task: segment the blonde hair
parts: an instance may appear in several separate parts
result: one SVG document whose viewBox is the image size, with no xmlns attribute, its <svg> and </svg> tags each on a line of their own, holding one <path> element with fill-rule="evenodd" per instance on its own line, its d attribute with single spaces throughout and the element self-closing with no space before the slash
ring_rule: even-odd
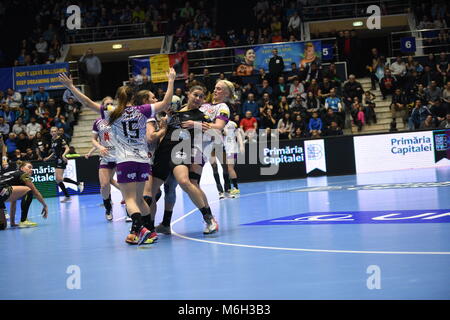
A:
<svg viewBox="0 0 450 320">
<path fill-rule="evenodd" d="M 108 96 L 107 96 L 103 98 L 101 102 L 101 105 L 105 106 L 104 105 L 107 99 L 108 100 L 113 100 L 114 102 L 114 99 L 112 97 Z"/>
<path fill-rule="evenodd" d="M 236 94 L 235 93 L 235 88 L 233 83 L 227 80 L 219 80 L 218 79 L 217 84 L 223 83 L 227 87 L 229 92 L 229 96 L 226 102 L 233 104 L 237 98 Z"/>
<path fill-rule="evenodd" d="M 111 112 L 109 120 L 109 125 L 112 125 L 122 114 L 123 113 L 126 106 L 133 98 L 133 89 L 130 87 L 126 86 L 122 86 L 118 88 L 116 96 L 118 103 L 117 107 Z"/>
<path fill-rule="evenodd" d="M 135 96 L 134 95 L 133 103 L 136 105 L 142 105 L 144 104 L 144 100 L 148 100 L 150 99 L 150 95 L 151 91 L 147 90 L 142 90 L 138 92 L 137 92 Z"/>
</svg>

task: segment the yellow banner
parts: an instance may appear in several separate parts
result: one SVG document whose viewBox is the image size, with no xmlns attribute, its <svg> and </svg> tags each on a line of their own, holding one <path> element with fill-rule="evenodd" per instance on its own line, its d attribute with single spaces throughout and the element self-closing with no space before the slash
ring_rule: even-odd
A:
<svg viewBox="0 0 450 320">
<path fill-rule="evenodd" d="M 150 57 L 150 62 L 151 78 L 154 83 L 167 82 L 168 80 L 166 73 L 170 69 L 169 55 L 165 54 L 160 54 L 162 55 L 158 55 Z"/>
</svg>

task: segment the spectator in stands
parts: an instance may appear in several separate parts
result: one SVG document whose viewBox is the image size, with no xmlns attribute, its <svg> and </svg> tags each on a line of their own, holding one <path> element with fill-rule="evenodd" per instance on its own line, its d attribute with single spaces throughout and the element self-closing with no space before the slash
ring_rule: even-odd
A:
<svg viewBox="0 0 450 320">
<path fill-rule="evenodd" d="M 34 114 L 34 112 L 37 106 L 36 107 L 35 97 L 31 88 L 27 88 L 26 93 L 23 97 L 23 106 L 31 113 L 29 114 Z"/>
<path fill-rule="evenodd" d="M 415 130 L 420 128 L 422 122 L 424 122 L 426 118 L 430 115 L 432 115 L 428 107 L 427 106 L 422 104 L 421 100 L 416 100 L 415 103 L 414 107 L 411 113 L 411 115 L 408 121 L 408 124 L 409 130 Z"/>
<path fill-rule="evenodd" d="M 391 75 L 391 71 L 389 69 L 385 69 L 384 77 L 380 80 L 380 90 L 382 94 L 383 100 L 386 100 L 386 96 L 390 94 L 393 94 L 395 90 L 397 87 L 397 82 L 395 78 Z"/>
<path fill-rule="evenodd" d="M 439 78 L 438 80 L 439 76 L 438 73 L 432 69 L 429 65 L 425 65 L 424 72 L 422 73 L 421 82 L 426 88 L 432 81 L 434 81 L 438 82 Z"/>
<path fill-rule="evenodd" d="M 37 122 L 35 117 L 31 117 L 30 121 L 31 122 L 26 125 L 26 132 L 29 137 L 33 137 L 37 135 L 36 134 L 42 130 L 42 125 L 38 123 Z"/>
<path fill-rule="evenodd" d="M 391 64 L 390 69 L 392 74 L 396 79 L 398 83 L 399 86 L 401 87 L 404 81 L 404 77 L 405 77 L 407 72 L 406 65 L 403 60 L 401 56 L 397 56 L 397 58 L 395 62 Z"/>
<path fill-rule="evenodd" d="M 396 116 L 397 112 L 399 112 L 404 123 L 405 125 L 407 122 L 408 113 L 406 97 L 405 96 L 402 92 L 400 88 L 397 88 L 392 98 L 390 109 L 393 121 L 396 121 Z"/>
<path fill-rule="evenodd" d="M 283 76 L 279 76 L 277 84 L 273 87 L 273 98 L 278 100 L 281 99 L 282 96 L 287 96 L 289 92 L 289 90 L 285 82 L 285 80 Z"/>
<path fill-rule="evenodd" d="M 295 11 L 293 15 L 290 17 L 288 25 L 288 31 L 292 34 L 298 39 L 301 39 L 301 22 L 300 17 L 297 11 Z"/>
<path fill-rule="evenodd" d="M 322 134 L 323 126 L 322 120 L 319 117 L 319 116 L 318 112 L 313 112 L 312 117 L 309 121 L 308 128 L 309 134 L 312 136 L 319 136 Z"/>
<path fill-rule="evenodd" d="M 16 150 L 17 150 L 17 146 L 16 141 L 17 143 L 17 137 L 15 133 L 11 132 L 11 133 L 5 135 L 8 135 L 8 139 L 5 140 L 5 144 L 7 148 L 7 153 L 9 158 L 11 158 Z M 1 122 L 2 122 L 0 117 L 0 133 L 1 131 Z"/>
<path fill-rule="evenodd" d="M 433 122 L 433 117 L 432 115 L 428 115 L 425 120 L 421 123 L 420 128 L 421 129 L 434 129 L 435 127 L 434 120 Z"/>
<path fill-rule="evenodd" d="M 336 136 L 343 135 L 343 131 L 339 125 L 338 122 L 334 121 L 332 121 L 329 128 L 326 131 L 326 136 Z"/>
<path fill-rule="evenodd" d="M 43 37 L 40 37 L 38 42 L 36 43 L 35 48 L 37 52 L 37 55 L 38 63 L 42 64 L 46 60 L 48 49 L 48 44 L 44 39 Z"/>
<path fill-rule="evenodd" d="M 376 84 L 379 80 L 376 75 L 377 68 L 380 61 L 380 57 L 377 48 L 372 48 L 368 63 L 366 67 L 366 68 L 369 72 L 369 73 L 371 80 L 372 90 L 376 90 Z"/>
<path fill-rule="evenodd" d="M 6 122 L 12 127 L 15 122 L 16 118 L 16 112 L 11 110 L 9 106 L 6 104 L 4 104 L 0 110 L 0 117 L 4 118 L 5 122 Z"/>
<path fill-rule="evenodd" d="M 246 111 L 250 111 L 253 117 L 255 117 L 258 121 L 259 117 L 259 109 L 258 105 L 255 100 L 254 94 L 253 93 L 249 93 L 247 97 L 247 100 L 243 103 L 242 108 L 242 113 L 240 114 L 244 115 L 248 112 Z"/>
<path fill-rule="evenodd" d="M 427 100 L 429 106 L 430 104 L 430 107 L 437 104 L 438 101 L 440 101 L 442 93 L 442 89 L 437 86 L 437 81 L 433 80 L 432 80 L 428 87 L 425 90 L 425 97 Z"/>
<path fill-rule="evenodd" d="M 445 120 L 440 123 L 439 128 L 442 129 L 450 129 L 450 111 L 448 112 L 447 112 Z"/>
<path fill-rule="evenodd" d="M 86 72 L 87 82 L 91 91 L 91 97 L 94 101 L 100 99 L 100 77 L 102 70 L 102 65 L 100 59 L 94 55 L 94 52 L 92 48 L 89 48 L 84 55 L 80 58 L 80 62 L 85 72 Z"/>
<path fill-rule="evenodd" d="M 278 50 L 273 48 L 272 52 L 272 56 L 269 61 L 269 74 L 272 84 L 276 84 L 275 83 L 283 73 L 285 67 L 284 62 L 282 57 L 278 55 Z"/>
<path fill-rule="evenodd" d="M 6 103 L 7 103 L 11 110 L 14 110 L 18 108 L 22 103 L 22 95 L 18 92 L 11 88 L 8 88 L 7 91 Z"/>
<path fill-rule="evenodd" d="M 13 132 L 17 135 L 18 135 L 23 132 L 26 133 L 26 127 L 23 123 L 23 122 L 22 118 L 18 118 L 15 122 L 15 123 L 12 128 L 12 132 Z"/>
<path fill-rule="evenodd" d="M 37 117 L 38 122 L 43 123 L 43 121 L 48 115 L 48 111 L 46 107 L 44 102 L 40 102 L 38 105 L 38 106 L 35 111 L 36 119 Z"/>
<path fill-rule="evenodd" d="M 266 93 L 270 95 L 268 96 L 272 96 L 273 90 L 271 86 L 269 84 L 269 80 L 265 79 L 262 82 L 262 87 L 258 89 L 258 92 L 259 96 L 263 96 Z"/>
<path fill-rule="evenodd" d="M 290 85 L 288 99 L 290 99 L 291 101 L 298 96 L 303 97 L 303 98 L 307 96 L 306 95 L 304 86 L 297 77 L 295 77 L 292 84 Z"/>
<path fill-rule="evenodd" d="M 447 81 L 447 83 L 445 87 L 445 90 L 442 91 L 442 97 L 443 103 L 448 113 L 450 110 L 450 81 Z"/>
<path fill-rule="evenodd" d="M 48 115 L 51 120 L 55 119 L 56 118 L 60 115 L 61 111 L 61 107 L 58 105 L 56 103 L 55 99 L 52 98 L 48 100 L 47 109 L 49 113 Z"/>
<path fill-rule="evenodd" d="M 209 43 L 208 48 L 223 48 L 225 47 L 225 43 L 224 42 L 221 38 L 220 35 L 216 35 L 213 40 Z"/>
<path fill-rule="evenodd" d="M 437 70 L 436 65 L 437 65 L 435 57 L 433 53 L 429 53 L 431 54 L 428 54 L 427 58 L 424 62 L 423 65 L 424 67 L 428 66 L 431 70 L 431 71 L 435 71 Z"/>
<path fill-rule="evenodd" d="M 295 62 L 292 62 L 291 65 L 291 71 L 288 71 L 286 75 L 288 84 L 289 83 L 291 83 L 296 79 L 300 80 L 300 71 Z"/>
<path fill-rule="evenodd" d="M 434 119 L 436 122 L 436 126 L 438 126 L 441 121 L 445 120 L 445 117 L 447 112 L 446 108 L 443 103 L 439 100 L 438 100 L 429 106 L 429 107 Z"/>
<path fill-rule="evenodd" d="M 268 108 L 264 108 L 261 114 L 261 128 L 266 130 L 265 131 L 266 135 L 270 135 L 271 134 L 271 130 L 275 128 L 276 123 L 276 119 L 274 117 L 272 113 L 272 109 Z"/>
<path fill-rule="evenodd" d="M 14 118 L 18 119 L 19 117 L 23 119 L 23 123 L 25 124 L 29 122 L 31 116 L 29 110 L 25 109 L 26 108 L 22 105 L 20 106 L 19 107 L 17 111 L 16 109 L 16 117 Z"/>
<path fill-rule="evenodd" d="M 20 150 L 20 153 L 25 154 L 27 148 L 31 147 L 31 142 L 28 138 L 25 132 L 20 132 L 22 133 L 17 134 L 17 139 L 16 141 L 17 149 Z"/>
<path fill-rule="evenodd" d="M 142 82 L 138 87 L 137 85 L 136 92 L 138 92 L 143 90 L 147 90 L 153 92 L 157 91 L 156 90 L 156 87 L 153 82 L 152 82 L 148 76 L 144 76 L 146 77 L 143 77 Z"/>
<path fill-rule="evenodd" d="M 375 101 L 376 97 L 372 92 L 368 91 L 367 90 L 364 94 L 363 100 L 366 113 L 366 120 L 368 125 L 372 120 L 375 124 L 377 123 L 377 119 L 375 109 L 376 106 Z"/>
<path fill-rule="evenodd" d="M 0 133 L 5 136 L 8 135 L 10 131 L 10 127 L 8 123 L 6 123 L 3 117 L 0 117 Z"/>
<path fill-rule="evenodd" d="M 207 89 L 208 94 L 209 93 L 214 91 L 215 81 L 210 75 L 210 73 L 208 68 L 204 68 L 203 71 L 203 76 L 201 79 L 201 81 L 206 89 Z"/>
<path fill-rule="evenodd" d="M 449 61 L 445 52 L 441 52 L 439 58 L 437 66 L 436 64 L 437 71 L 440 75 L 443 80 L 442 81 L 443 83 L 447 82 L 450 76 L 450 65 Z"/>
<path fill-rule="evenodd" d="M 282 117 L 278 122 L 277 128 L 279 133 L 279 139 L 289 139 L 290 136 L 293 131 L 293 124 L 290 118 L 290 116 L 291 116 L 289 112 L 285 112 Z"/>
<path fill-rule="evenodd" d="M 256 138 L 256 133 L 258 128 L 258 124 L 256 118 L 252 116 L 251 112 L 247 111 L 245 114 L 245 118 L 242 119 L 240 123 L 240 127 L 243 131 L 244 133 L 245 141 L 248 142 L 250 141 L 254 142 Z"/>
<path fill-rule="evenodd" d="M 47 103 L 49 99 L 49 94 L 46 92 L 44 87 L 40 85 L 39 90 L 35 95 L 34 97 L 35 103 L 39 104 L 41 102 Z"/>
<path fill-rule="evenodd" d="M 354 101 L 355 96 L 356 98 L 357 96 L 360 101 L 362 99 L 363 91 L 364 93 L 362 86 L 356 79 L 354 74 L 350 74 L 348 81 L 344 84 L 344 102 L 346 106 L 346 109 L 349 110 L 351 105 Z"/>
</svg>

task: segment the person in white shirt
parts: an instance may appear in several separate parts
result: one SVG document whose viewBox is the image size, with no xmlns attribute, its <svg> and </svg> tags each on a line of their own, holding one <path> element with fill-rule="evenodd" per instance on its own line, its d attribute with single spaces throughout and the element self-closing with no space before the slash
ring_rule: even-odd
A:
<svg viewBox="0 0 450 320">
<path fill-rule="evenodd" d="M 24 133 L 26 133 L 26 127 L 23 123 L 22 117 L 21 119 L 20 116 L 16 121 L 14 125 L 13 124 L 12 132 L 13 132 L 17 135 L 18 135 L 23 132 Z"/>
<path fill-rule="evenodd" d="M 288 28 L 289 32 L 293 33 L 297 39 L 300 39 L 301 37 L 301 21 L 298 12 L 296 11 L 293 16 L 289 19 Z"/>
<path fill-rule="evenodd" d="M 401 56 L 397 56 L 397 58 L 395 62 L 390 65 L 389 69 L 391 70 L 392 74 L 397 80 L 400 87 L 402 87 L 407 71 L 406 65 L 402 59 Z"/>
<path fill-rule="evenodd" d="M 22 94 L 21 96 L 20 92 L 16 92 L 11 88 L 10 87 L 7 91 L 8 97 L 7 95 L 6 101 L 10 108 L 16 110 L 22 103 Z"/>
<path fill-rule="evenodd" d="M 10 127 L 8 123 L 5 122 L 3 117 L 0 117 L 0 133 L 4 135 L 8 135 L 10 131 Z"/>
<path fill-rule="evenodd" d="M 35 117 L 31 117 L 30 119 L 30 123 L 27 124 L 26 128 L 26 132 L 28 135 L 29 136 L 34 136 L 39 132 L 43 129 L 42 128 L 41 124 L 37 123 Z"/>
</svg>

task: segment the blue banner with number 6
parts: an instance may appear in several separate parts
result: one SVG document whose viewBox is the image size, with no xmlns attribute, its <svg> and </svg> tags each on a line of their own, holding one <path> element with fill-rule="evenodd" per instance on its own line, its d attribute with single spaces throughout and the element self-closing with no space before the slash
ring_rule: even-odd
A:
<svg viewBox="0 0 450 320">
<path fill-rule="evenodd" d="M 407 53 L 411 53 L 416 51 L 416 38 L 414 37 L 405 37 L 400 39 L 401 47 L 401 52 Z"/>
</svg>

